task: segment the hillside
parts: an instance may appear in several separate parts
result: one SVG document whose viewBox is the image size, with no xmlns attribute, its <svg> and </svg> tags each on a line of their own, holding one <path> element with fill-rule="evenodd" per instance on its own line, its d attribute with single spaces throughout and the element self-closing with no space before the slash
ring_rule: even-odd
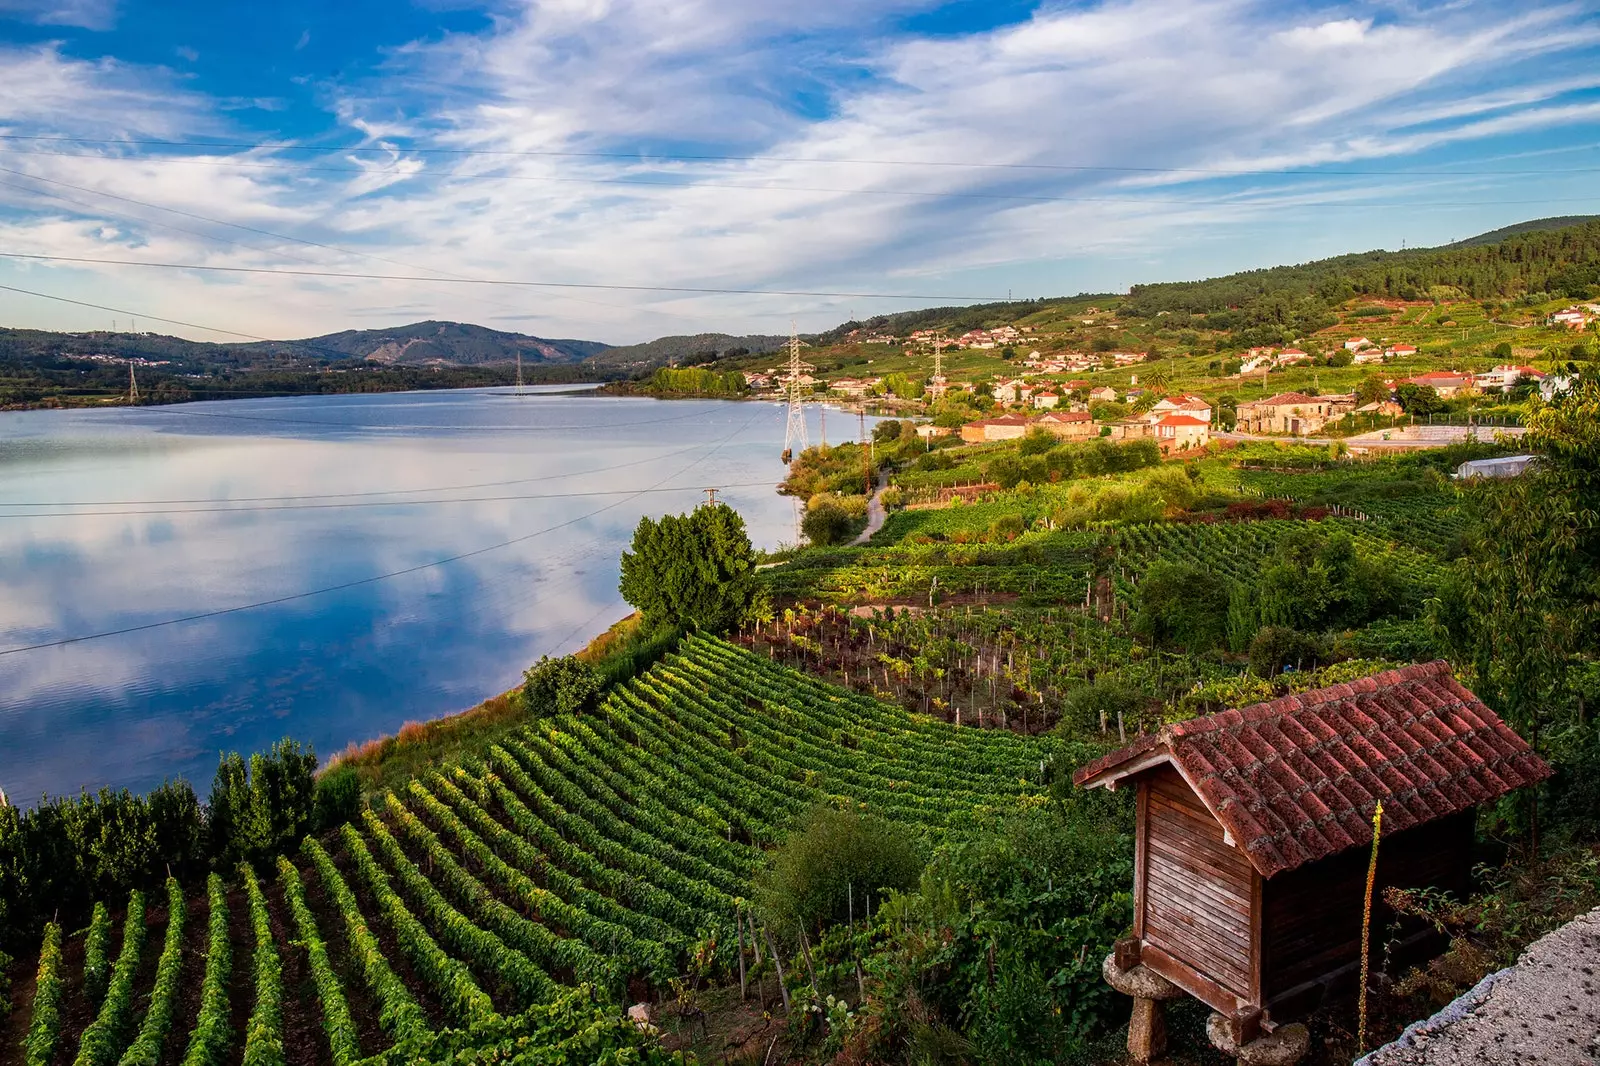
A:
<svg viewBox="0 0 1600 1066">
<path fill-rule="evenodd" d="M 332 358 L 353 358 L 386 365 L 423 365 L 472 366 L 515 361 L 520 354 L 525 363 L 575 363 L 608 350 L 609 346 L 600 342 L 564 339 L 554 340 L 495 330 L 467 323 L 430 321 L 380 329 L 352 330 L 294 341 L 266 342 L 237 346 L 241 351 Z"/>
<path fill-rule="evenodd" d="M 770 352 L 787 343 L 788 337 L 771 335 L 734 336 L 720 333 L 668 336 L 640 344 L 610 347 L 588 359 L 590 365 L 622 368 L 641 373 L 672 363 L 688 363 L 705 362 L 721 357 L 736 358 L 743 355 Z"/>
</svg>

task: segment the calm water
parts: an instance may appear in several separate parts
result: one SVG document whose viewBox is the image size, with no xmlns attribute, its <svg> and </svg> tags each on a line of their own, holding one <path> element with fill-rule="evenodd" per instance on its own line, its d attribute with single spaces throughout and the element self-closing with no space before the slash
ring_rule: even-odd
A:
<svg viewBox="0 0 1600 1066">
<path fill-rule="evenodd" d="M 640 515 L 687 510 L 713 485 L 743 514 L 758 547 L 794 539 L 794 502 L 776 495 L 785 413 L 779 405 L 599 397 L 548 390 L 517 398 L 508 389 L 237 401 L 158 408 L 0 414 L 0 783 L 16 803 L 103 784 L 144 789 L 180 773 L 205 792 L 220 750 L 256 751 L 287 734 L 312 743 L 320 754 L 464 707 L 511 686 L 539 654 L 573 650 L 628 612 L 617 593 L 618 559 Z M 133 631 L 50 647 L 5 651 L 116 630 Z M 168 620 L 243 607 L 234 612 L 164 625 Z"/>
</svg>

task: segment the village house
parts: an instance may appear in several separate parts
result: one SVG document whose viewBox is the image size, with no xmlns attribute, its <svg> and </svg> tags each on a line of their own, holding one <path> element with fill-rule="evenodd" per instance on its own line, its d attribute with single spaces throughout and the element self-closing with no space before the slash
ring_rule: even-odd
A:
<svg viewBox="0 0 1600 1066">
<path fill-rule="evenodd" d="M 1312 356 L 1305 351 L 1291 348 L 1283 350 L 1275 358 L 1276 364 L 1282 366 L 1305 364 L 1312 362 Z"/>
<path fill-rule="evenodd" d="M 994 338 L 988 331 L 980 330 L 974 330 L 961 335 L 957 342 L 958 346 L 970 349 L 992 349 L 996 347 L 996 342 Z"/>
<path fill-rule="evenodd" d="M 1061 438 L 1068 440 L 1084 440 L 1098 435 L 1099 430 L 1088 413 L 1081 411 L 1064 411 L 1056 410 L 1039 417 L 1034 424 Z"/>
<path fill-rule="evenodd" d="M 1242 403 L 1237 408 L 1238 420 L 1235 429 L 1248 433 L 1278 433 L 1299 436 L 1320 432 L 1328 423 L 1353 409 L 1355 405 L 1346 397 L 1312 397 L 1298 391 L 1276 395 L 1266 399 Z"/>
<path fill-rule="evenodd" d="M 948 427 L 938 426 L 930 423 L 916 425 L 916 432 L 919 438 L 927 441 L 952 435 L 954 431 Z"/>
<path fill-rule="evenodd" d="M 1166 397 L 1157 401 L 1150 409 L 1147 415 L 1148 420 L 1156 422 L 1170 415 L 1181 415 L 1200 420 L 1209 425 L 1211 420 L 1212 408 L 1203 398 L 1193 394 L 1185 394 L 1180 396 Z"/>
<path fill-rule="evenodd" d="M 1033 404 L 1036 409 L 1045 410 L 1054 408 L 1060 403 L 1061 397 L 1057 392 L 1047 389 L 1033 394 Z"/>
<path fill-rule="evenodd" d="M 1020 379 L 1014 379 L 995 383 L 991 389 L 991 394 L 997 402 L 1008 404 L 1028 401 L 1031 397 L 1034 387 L 1029 383 Z"/>
<path fill-rule="evenodd" d="M 858 378 L 849 377 L 836 379 L 828 385 L 831 392 L 858 398 L 864 397 L 881 383 L 882 378 Z"/>
<path fill-rule="evenodd" d="M 1241 360 L 1241 366 L 1236 376 L 1245 376 L 1272 365 L 1273 357 L 1269 355 L 1255 355 Z"/>
<path fill-rule="evenodd" d="M 1116 402 L 1119 397 L 1115 389 L 1109 386 L 1101 386 L 1089 390 L 1088 397 L 1092 401 Z"/>
<path fill-rule="evenodd" d="M 1551 324 L 1563 326 L 1570 329 L 1581 330 L 1587 326 L 1591 315 L 1583 308 L 1575 306 L 1566 308 L 1551 315 L 1550 320 Z"/>
<path fill-rule="evenodd" d="M 1352 360 L 1353 365 L 1377 364 L 1384 362 L 1393 353 L 1375 348 L 1368 348 L 1355 353 Z"/>
<path fill-rule="evenodd" d="M 1469 393 L 1476 390 L 1476 384 L 1472 374 L 1452 372 L 1436 371 L 1422 374 L 1406 379 L 1406 383 L 1431 388 L 1442 398 L 1447 399 L 1463 393 Z"/>
<path fill-rule="evenodd" d="M 1209 421 L 1185 414 L 1168 414 L 1155 423 L 1157 439 L 1163 453 L 1185 451 L 1191 448 L 1203 447 L 1209 442 Z"/>
<path fill-rule="evenodd" d="M 1409 344 L 1402 343 L 1389 346 L 1384 352 L 1384 356 L 1395 357 L 1406 357 L 1418 355 L 1418 350 L 1416 346 Z"/>
<path fill-rule="evenodd" d="M 1131 418 L 1101 424 L 1106 438 L 1113 441 L 1124 441 L 1155 437 L 1155 425 L 1143 419 Z"/>
<path fill-rule="evenodd" d="M 1491 371 L 1475 375 L 1474 382 L 1481 391 L 1492 391 L 1509 392 L 1521 381 L 1536 383 L 1543 381 L 1546 375 L 1531 366 L 1506 364 L 1494 367 Z"/>
<path fill-rule="evenodd" d="M 1148 352 L 1114 352 L 1110 354 L 1116 366 L 1124 366 L 1137 364 L 1146 361 L 1148 357 Z"/>
<path fill-rule="evenodd" d="M 961 426 L 961 437 L 964 442 L 975 443 L 1023 438 L 1032 422 L 1027 416 L 1020 414 L 1008 414 L 992 418 L 979 420 Z"/>
<path fill-rule="evenodd" d="M 1404 413 L 1404 409 L 1397 403 L 1392 400 L 1381 400 L 1372 402 L 1357 408 L 1354 413 L 1362 415 L 1372 415 L 1386 417 L 1398 417 Z"/>
<path fill-rule="evenodd" d="M 1348 339 L 1342 344 L 1346 350 L 1354 352 L 1363 348 L 1372 346 L 1373 342 L 1367 338 L 1363 336 Z"/>
</svg>

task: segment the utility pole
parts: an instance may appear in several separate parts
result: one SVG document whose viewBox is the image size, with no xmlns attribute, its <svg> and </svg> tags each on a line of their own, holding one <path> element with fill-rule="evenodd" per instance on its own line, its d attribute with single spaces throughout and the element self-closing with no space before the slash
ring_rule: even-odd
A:
<svg viewBox="0 0 1600 1066">
<path fill-rule="evenodd" d="M 139 400 L 139 393 L 136 379 L 134 363 L 131 357 L 128 361 L 129 379 L 128 404 L 133 405 L 138 404 Z"/>
<path fill-rule="evenodd" d="M 800 360 L 800 342 L 792 322 L 792 332 L 789 344 L 788 389 L 788 416 L 784 449 L 782 459 L 785 464 L 789 463 L 809 446 L 802 397 L 802 386 L 800 380 L 803 372 L 812 368 Z"/>
<path fill-rule="evenodd" d="M 824 401 L 819 407 L 820 431 L 820 443 L 823 448 L 827 448 L 826 435 L 826 404 Z"/>
<path fill-rule="evenodd" d="M 870 450 L 871 446 L 867 438 L 865 423 L 865 414 L 864 408 L 858 412 L 858 438 L 862 452 L 864 469 L 864 493 L 870 497 L 873 491 L 872 474 L 872 455 Z"/>
<path fill-rule="evenodd" d="M 706 505 L 716 505 L 718 502 L 717 495 L 720 490 L 714 487 L 708 487 L 703 490 L 706 495 Z"/>
</svg>

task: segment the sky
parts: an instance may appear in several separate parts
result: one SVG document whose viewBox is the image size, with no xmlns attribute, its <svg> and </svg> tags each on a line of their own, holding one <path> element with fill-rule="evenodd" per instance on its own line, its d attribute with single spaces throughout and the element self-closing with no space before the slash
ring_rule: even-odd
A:
<svg viewBox="0 0 1600 1066">
<path fill-rule="evenodd" d="M 136 328 L 209 340 L 303 337 L 439 317 L 541 336 L 629 343 L 667 334 L 803 332 L 906 307 L 1099 292 L 1371 249 L 1439 244 L 1526 219 L 1600 211 L 1600 2 L 1151 0 L 1063 3 L 1004 0 L 383 0 L 284 0 L 252 4 L 190 0 L 0 0 L 0 325 L 73 330 Z"/>
</svg>

